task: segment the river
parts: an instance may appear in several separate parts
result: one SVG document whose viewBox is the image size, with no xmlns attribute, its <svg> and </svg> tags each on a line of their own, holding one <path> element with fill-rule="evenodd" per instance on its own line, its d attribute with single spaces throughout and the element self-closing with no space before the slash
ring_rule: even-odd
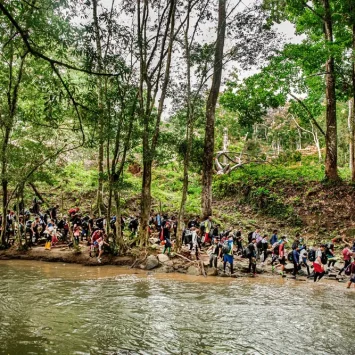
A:
<svg viewBox="0 0 355 355">
<path fill-rule="evenodd" d="M 96 267 L 86 267 L 79 265 L 23 261 L 0 261 L 1 280 L 0 287 L 0 354 L 92 354 L 263 354 L 354 354 L 355 312 L 355 289 L 346 290 L 344 284 L 324 281 L 315 285 L 310 282 L 300 282 L 275 278 L 240 279 L 191 277 L 183 275 L 150 274 L 108 266 Z"/>
</svg>

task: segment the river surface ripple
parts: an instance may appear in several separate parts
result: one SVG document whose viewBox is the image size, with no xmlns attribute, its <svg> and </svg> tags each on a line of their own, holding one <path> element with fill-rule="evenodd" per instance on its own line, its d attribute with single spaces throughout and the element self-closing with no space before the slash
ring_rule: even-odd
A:
<svg viewBox="0 0 355 355">
<path fill-rule="evenodd" d="M 114 267 L 102 268 L 34 262 L 7 261 L 0 263 L 0 354 L 92 354 L 262 354 L 355 354 L 354 342 L 355 326 L 355 289 L 346 290 L 344 284 L 325 282 L 314 285 L 310 282 L 300 282 L 259 278 L 255 281 L 223 279 L 206 280 L 202 278 L 177 277 L 169 280 L 170 275 L 132 274 L 132 270 L 120 270 Z"/>
</svg>

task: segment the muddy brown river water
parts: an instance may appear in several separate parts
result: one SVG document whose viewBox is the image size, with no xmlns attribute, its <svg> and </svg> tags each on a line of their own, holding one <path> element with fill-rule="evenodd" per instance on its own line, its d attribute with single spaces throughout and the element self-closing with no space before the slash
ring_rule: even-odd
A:
<svg viewBox="0 0 355 355">
<path fill-rule="evenodd" d="M 174 274 L 155 274 L 108 266 L 96 267 L 68 264 L 21 261 L 0 261 L 0 354 L 98 354 L 299 354 L 355 354 L 355 289 L 345 290 L 345 284 L 324 281 L 317 284 L 275 278 L 239 279 L 192 277 Z"/>
</svg>

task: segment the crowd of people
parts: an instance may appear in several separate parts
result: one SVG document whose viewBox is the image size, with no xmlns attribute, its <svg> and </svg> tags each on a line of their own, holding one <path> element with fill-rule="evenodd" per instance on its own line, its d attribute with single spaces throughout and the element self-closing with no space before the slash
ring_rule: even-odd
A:
<svg viewBox="0 0 355 355">
<path fill-rule="evenodd" d="M 234 271 L 234 262 L 243 258 L 248 259 L 248 271 L 251 275 L 256 276 L 257 261 L 263 268 L 267 263 L 271 264 L 272 273 L 277 272 L 285 278 L 285 266 L 287 262 L 293 265 L 292 275 L 295 279 L 301 270 L 316 282 L 322 279 L 325 274 L 335 271 L 335 262 L 344 260 L 344 265 L 337 273 L 336 278 L 341 281 L 343 272 L 351 278 L 346 287 L 350 288 L 351 284 L 355 282 L 355 240 L 349 243 L 343 238 L 334 238 L 328 243 L 308 246 L 302 236 L 297 234 L 292 243 L 284 236 L 279 237 L 278 231 L 274 230 L 270 238 L 268 234 L 262 234 L 260 228 L 248 233 L 246 238 L 242 238 L 242 229 L 236 230 L 231 229 L 219 232 L 219 225 L 213 222 L 211 216 L 201 223 L 198 217 L 190 220 L 183 234 L 183 241 L 185 245 L 189 245 L 190 250 L 198 258 L 203 246 L 208 246 L 209 262 L 210 267 L 217 267 L 218 260 L 223 260 L 223 269 L 226 273 L 226 266 L 229 265 L 231 276 Z M 335 243 L 339 243 L 342 248 L 340 258 L 335 253 Z"/>
<path fill-rule="evenodd" d="M 343 272 L 350 277 L 348 287 L 355 282 L 355 238 L 351 243 L 343 238 L 334 238 L 329 243 L 309 246 L 301 235 L 297 234 L 292 243 L 284 236 L 279 237 L 278 231 L 274 230 L 269 239 L 269 234 L 263 233 L 259 229 L 249 232 L 245 238 L 241 229 L 236 230 L 230 229 L 224 230 L 210 216 L 202 221 L 197 217 L 193 218 L 188 221 L 182 235 L 182 243 L 198 261 L 202 251 L 208 253 L 210 267 L 217 268 L 218 260 L 223 261 L 223 269 L 225 273 L 228 264 L 232 276 L 234 272 L 234 264 L 236 260 L 248 259 L 248 271 L 252 276 L 256 276 L 256 267 L 258 262 L 262 268 L 267 264 L 271 264 L 272 273 L 278 273 L 284 278 L 286 262 L 293 264 L 293 278 L 297 277 L 301 270 L 316 282 L 322 279 L 325 274 L 333 271 L 336 261 L 344 261 L 344 266 L 338 271 L 337 278 L 342 279 Z M 59 218 L 59 204 L 41 213 L 41 201 L 34 199 L 30 210 L 21 209 L 18 218 L 15 211 L 8 211 L 5 224 L 7 240 L 10 244 L 17 232 L 24 239 L 29 247 L 36 245 L 41 241 L 45 241 L 45 248 L 50 249 L 60 242 L 66 243 L 70 247 L 74 247 L 85 241 L 90 247 L 90 257 L 96 256 L 99 264 L 106 245 L 109 250 L 108 232 L 115 235 L 117 227 L 117 216 L 110 217 L 110 225 L 106 227 L 106 217 L 82 214 L 79 208 L 71 208 L 66 215 Z M 163 253 L 169 255 L 177 237 L 178 226 L 176 217 L 151 211 L 148 230 L 151 237 L 155 236 L 156 242 L 163 246 Z M 129 238 L 136 236 L 139 225 L 138 215 L 120 219 L 121 234 L 125 230 Z M 340 258 L 336 255 L 335 248 L 336 242 L 343 246 Z"/>
<path fill-rule="evenodd" d="M 49 250 L 59 244 L 77 248 L 82 241 L 90 245 L 90 256 L 94 258 L 95 254 L 99 263 L 101 263 L 101 257 L 106 245 L 109 250 L 109 246 L 105 217 L 99 216 L 82 214 L 79 208 L 71 208 L 66 215 L 59 216 L 59 204 L 42 212 L 40 200 L 34 199 L 30 209 L 21 208 L 19 215 L 13 210 L 8 210 L 5 223 L 5 238 L 6 244 L 10 245 L 14 243 L 16 237 L 20 237 L 22 241 L 25 240 L 25 245 L 30 248 L 36 245 L 42 245 L 43 241 L 45 249 Z M 137 234 L 138 224 L 138 219 L 135 215 L 125 219 L 121 217 L 121 228 L 124 229 L 126 224 L 132 235 Z M 110 220 L 109 230 L 116 233 L 116 218 L 114 215 Z M 1 228 L 3 227 L 2 218 L 0 215 L 0 222 Z"/>
</svg>

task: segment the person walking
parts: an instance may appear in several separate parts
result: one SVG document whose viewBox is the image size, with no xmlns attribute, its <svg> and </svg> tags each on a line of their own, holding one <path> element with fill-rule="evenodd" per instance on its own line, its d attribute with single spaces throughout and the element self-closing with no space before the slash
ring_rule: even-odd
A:
<svg viewBox="0 0 355 355">
<path fill-rule="evenodd" d="M 314 282 L 316 282 L 318 278 L 318 282 L 324 275 L 325 273 L 324 266 L 323 262 L 322 264 L 321 256 L 318 254 L 316 258 L 316 259 L 313 264 L 314 272 Z"/>
<path fill-rule="evenodd" d="M 355 259 L 350 265 L 350 279 L 347 285 L 348 290 L 353 282 L 354 284 L 354 288 L 355 286 Z"/>
<path fill-rule="evenodd" d="M 248 273 L 251 273 L 252 271 L 254 278 L 256 275 L 256 238 L 252 238 L 251 243 L 248 245 L 247 250 L 247 256 L 249 260 Z"/>
<path fill-rule="evenodd" d="M 265 234 L 261 242 L 262 248 L 262 256 L 261 258 L 262 264 L 263 266 L 265 262 L 268 254 L 268 235 Z"/>
<path fill-rule="evenodd" d="M 307 274 L 309 278 L 310 275 L 310 270 L 309 266 L 307 262 L 308 253 L 307 252 L 307 247 L 305 244 L 300 252 L 299 262 L 300 266 L 305 266 L 307 270 Z"/>
<path fill-rule="evenodd" d="M 338 276 L 342 276 L 341 275 L 346 268 L 350 265 L 351 261 L 352 252 L 347 244 L 346 246 L 345 244 L 343 251 L 342 249 L 342 254 L 344 262 L 344 267 L 339 271 Z"/>
<path fill-rule="evenodd" d="M 300 257 L 299 248 L 297 247 L 296 249 L 292 250 L 293 263 L 294 265 L 293 275 L 296 279 L 297 272 L 298 274 L 299 266 L 299 261 Z"/>
<path fill-rule="evenodd" d="M 270 241 L 270 245 L 272 246 L 276 243 L 278 242 L 278 235 L 277 237 L 278 231 L 276 230 L 274 230 Z"/>
<path fill-rule="evenodd" d="M 217 267 L 217 262 L 219 257 L 220 259 L 221 255 L 221 246 L 219 242 L 219 238 L 217 237 L 216 236 L 213 240 L 213 244 L 211 246 L 208 250 L 208 252 L 210 252 L 209 262 L 209 266 L 212 267 L 212 264 L 216 269 Z"/>
<path fill-rule="evenodd" d="M 286 276 L 284 273 L 286 262 L 285 249 L 285 245 L 287 241 L 286 237 L 284 236 L 283 236 L 279 245 L 279 254 L 278 252 L 279 258 L 279 262 L 280 264 L 276 266 L 279 267 L 281 269 L 280 274 L 282 277 Z"/>
<path fill-rule="evenodd" d="M 223 249 L 224 257 L 223 255 L 224 262 L 224 266 L 223 264 L 224 270 L 224 274 L 226 271 L 226 266 L 227 262 L 228 262 L 230 266 L 231 276 L 233 273 L 233 248 L 234 246 L 233 241 L 233 237 L 234 236 L 230 235 L 227 241 L 226 240 L 223 245 Z"/>
</svg>

